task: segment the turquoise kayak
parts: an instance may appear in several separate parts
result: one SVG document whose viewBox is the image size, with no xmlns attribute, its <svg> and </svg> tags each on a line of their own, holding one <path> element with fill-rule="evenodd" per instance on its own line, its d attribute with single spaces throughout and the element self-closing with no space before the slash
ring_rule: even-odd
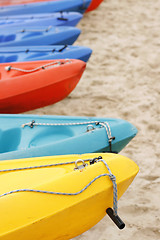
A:
<svg viewBox="0 0 160 240">
<path fill-rule="evenodd" d="M 73 117 L 65 116 L 49 116 L 27 115 L 5 114 L 0 114 L 0 160 L 25 158 L 45 156 L 69 154 L 77 154 L 99 152 L 111 152 L 118 153 L 136 136 L 137 130 L 135 126 L 128 122 L 122 119 L 104 118 Z"/>
<path fill-rule="evenodd" d="M 89 6 L 91 2 L 91 0 L 61 0 L 57 1 L 49 1 L 32 3 L 15 5 L 7 6 L 0 7 L 0 16 L 20 15 L 25 14 L 31 14 L 50 13 L 62 11 L 72 11 L 77 12 L 84 13 L 85 11 Z"/>
</svg>

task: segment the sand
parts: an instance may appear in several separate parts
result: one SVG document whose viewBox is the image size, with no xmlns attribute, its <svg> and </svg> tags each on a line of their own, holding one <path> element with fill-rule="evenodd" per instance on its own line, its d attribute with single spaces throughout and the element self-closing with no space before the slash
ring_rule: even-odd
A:
<svg viewBox="0 0 160 240">
<path fill-rule="evenodd" d="M 156 240 L 160 239 L 160 158 L 160 136 L 159 132 L 160 128 L 160 29 L 160 0 L 105 0 L 96 11 L 86 14 L 78 26 L 83 31 L 75 45 L 80 45 L 87 46 L 93 49 L 93 54 L 87 65 L 87 68 L 80 82 L 74 91 L 64 100 L 54 105 L 28 112 L 34 114 L 44 114 L 82 116 L 92 116 L 121 118 L 127 120 L 135 125 L 138 129 L 139 133 L 121 153 L 122 154 L 132 159 L 139 165 L 140 171 L 133 183 L 127 191 L 119 201 L 119 214 L 126 224 L 126 229 L 119 231 L 107 216 L 90 230 L 75 238 L 75 240 L 113 240 L 117 239 L 122 240 Z"/>
</svg>

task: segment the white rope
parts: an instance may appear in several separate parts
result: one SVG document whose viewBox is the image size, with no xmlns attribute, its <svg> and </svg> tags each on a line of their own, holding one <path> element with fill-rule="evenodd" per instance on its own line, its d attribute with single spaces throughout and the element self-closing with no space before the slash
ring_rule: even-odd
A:
<svg viewBox="0 0 160 240">
<path fill-rule="evenodd" d="M 18 33 L 31 32 L 47 32 L 53 27 L 51 26 L 47 27 L 49 28 L 43 29 L 31 29 L 27 30 L 29 29 L 23 29 L 16 32 Z"/>
<path fill-rule="evenodd" d="M 86 122 L 68 123 L 36 123 L 33 119 L 33 121 L 28 123 L 22 124 L 23 129 L 25 126 L 29 126 L 29 127 L 33 128 L 33 126 L 71 126 L 86 125 L 91 124 L 100 125 L 105 128 L 108 138 L 110 146 L 110 151 L 112 152 L 111 148 L 111 144 L 112 140 L 116 139 L 113 136 L 112 138 L 111 130 L 110 126 L 108 122 L 90 121 Z"/>
<path fill-rule="evenodd" d="M 110 124 L 109 126 L 108 122 L 104 122 L 103 124 L 103 122 L 99 122 L 99 124 L 105 128 L 109 139 L 111 139 L 112 138 Z"/>
<path fill-rule="evenodd" d="M 22 49 L 14 50 L 9 50 L 9 53 L 36 53 L 34 52 L 38 53 L 36 52 L 40 53 L 38 52 L 47 53 L 62 52 L 64 50 L 69 46 L 67 45 L 61 45 L 63 46 L 59 45 L 61 46 L 56 46 L 56 48 L 51 49 L 49 46 L 49 49 L 40 49 L 40 48 L 38 49 L 33 47 L 30 49 L 31 48 L 24 49 L 26 48 Z M 6 50 L 0 49 L 0 53 L 8 53 L 8 51 Z"/>
<path fill-rule="evenodd" d="M 97 124 L 98 126 L 99 122 L 97 121 L 90 121 L 84 122 L 68 123 L 37 123 L 34 121 L 28 123 L 22 124 L 23 129 L 25 126 L 33 127 L 34 126 L 69 126 L 82 125 L 93 124 Z"/>
<path fill-rule="evenodd" d="M 45 69 L 47 67 L 51 66 L 56 67 L 64 64 L 71 63 L 71 61 L 68 61 L 67 59 L 63 62 L 58 61 L 49 63 L 38 67 L 33 69 L 28 70 L 24 69 L 17 68 L 10 66 L 6 66 L 5 69 L 7 71 L 14 70 L 23 72 L 27 73 L 31 73 L 37 71 L 41 69 Z"/>
<path fill-rule="evenodd" d="M 41 19 L 42 17 L 42 19 L 47 17 L 47 15 L 42 16 L 42 15 L 35 16 L 37 15 L 35 14 L 36 15 L 27 16 L 26 15 L 24 19 L 28 19 L 26 20 L 31 19 Z M 18 18 L 12 16 L 9 16 L 5 17 L 1 17 L 0 20 L 17 20 L 22 19 L 20 18 L 16 17 Z M 61 14 L 59 12 L 55 14 L 48 14 L 49 17 L 53 17 L 57 15 L 57 14 Z M 23 17 L 21 18 L 23 19 Z"/>
</svg>

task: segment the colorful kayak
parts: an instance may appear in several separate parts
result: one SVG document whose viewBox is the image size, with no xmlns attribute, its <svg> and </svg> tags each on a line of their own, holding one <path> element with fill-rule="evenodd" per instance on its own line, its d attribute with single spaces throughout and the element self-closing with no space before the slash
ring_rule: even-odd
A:
<svg viewBox="0 0 160 240">
<path fill-rule="evenodd" d="M 81 19 L 82 19 L 83 15 L 77 12 L 61 12 L 63 13 L 58 12 L 58 13 L 47 14 L 23 15 L 4 17 L 0 17 L 0 28 L 9 28 L 14 26 L 15 27 L 16 26 L 24 28 L 29 27 L 43 26 L 43 27 L 47 26 L 47 27 L 51 25 L 52 26 L 76 26 Z"/>
<path fill-rule="evenodd" d="M 23 62 L 17 63 L 5 64 L 0 64 L 0 75 L 1 79 L 0 84 L 0 113 L 19 113 L 38 108 L 46 106 L 57 102 L 61 100 L 67 96 L 75 87 L 80 79 L 82 74 L 85 69 L 85 62 L 78 60 L 47 60 L 45 61 Z"/>
<path fill-rule="evenodd" d="M 86 11 L 87 12 L 95 10 L 97 7 L 98 9 L 98 6 L 104 1 L 102 0 L 92 0 L 91 4 L 89 6 Z M 38 0 L 38 1 L 39 1 L 40 0 Z"/>
<path fill-rule="evenodd" d="M 67 154 L 98 152 L 119 152 L 137 135 L 137 128 L 130 123 L 122 119 L 104 118 L 98 118 L 59 116 L 48 116 L 26 115 L 1 114 L 0 117 L 0 160 L 14 159 L 43 156 Z"/>
<path fill-rule="evenodd" d="M 27 28 L 17 27 L 11 27 L 8 29 L 0 29 L 0 47 L 15 46 L 25 46 L 46 45 L 64 45 L 62 44 L 72 45 L 76 40 L 80 34 L 81 32 L 80 30 L 74 27 L 62 27 L 64 26 L 58 27 L 54 27 L 50 26 L 48 27 L 44 27 L 40 26 L 42 27 L 31 27 Z"/>
<path fill-rule="evenodd" d="M 48 0 L 7 0 L 3 1 L 5 0 L 0 0 L 0 6 L 13 5 L 20 4 L 24 4 L 34 2 L 43 2 Z M 91 11 L 95 9 L 100 5 L 103 0 L 92 0 L 90 5 L 89 6 L 87 10 L 87 12 Z M 56 1 L 54 0 L 49 0 L 52 1 Z M 59 0 L 55 0 L 57 1 Z"/>
<path fill-rule="evenodd" d="M 18 15 L 19 13 L 20 15 L 25 14 L 50 13 L 62 11 L 71 11 L 83 13 L 89 6 L 91 2 L 91 0 L 59 0 L 57 1 L 50 1 L 40 2 L 25 4 L 14 5 L 8 6 L 0 7 L 0 16 Z"/>
<path fill-rule="evenodd" d="M 79 235 L 89 229 L 101 220 L 107 213 L 111 212 L 113 217 L 117 219 L 117 222 L 120 229 L 124 228 L 124 223 L 120 221 L 117 215 L 117 202 L 132 182 L 139 170 L 138 166 L 130 159 L 117 154 L 105 154 L 97 153 L 93 154 L 60 156 L 47 157 L 8 161 L 4 161 L 0 163 L 0 177 L 1 181 L 0 190 L 0 210 L 1 214 L 0 229 L 0 240 L 26 240 L 30 239 L 39 240 L 52 240 L 63 239 L 67 240 Z M 112 211 L 112 205 L 114 208 Z"/>
<path fill-rule="evenodd" d="M 51 46 L 43 46 L 15 47 L 6 47 L 0 48 L 0 63 L 13 62 L 20 62 L 29 61 L 42 60 L 63 59 L 79 59 L 86 62 L 88 61 L 91 55 L 92 51 L 90 48 L 79 46 L 57 45 L 53 45 Z"/>
</svg>

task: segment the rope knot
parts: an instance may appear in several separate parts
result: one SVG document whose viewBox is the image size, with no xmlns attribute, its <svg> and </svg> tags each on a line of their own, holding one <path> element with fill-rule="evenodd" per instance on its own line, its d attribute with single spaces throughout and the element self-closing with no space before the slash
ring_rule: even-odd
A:
<svg viewBox="0 0 160 240">
<path fill-rule="evenodd" d="M 111 180 L 116 182 L 116 177 L 112 174 L 109 175 L 109 176 Z"/>
<path fill-rule="evenodd" d="M 116 139 L 115 138 L 114 136 L 109 138 L 109 142 L 113 142 L 111 141 Z"/>
<path fill-rule="evenodd" d="M 30 127 L 33 128 L 35 121 L 33 119 L 31 123 L 30 121 Z"/>
<path fill-rule="evenodd" d="M 13 66 L 6 66 L 5 69 L 6 71 L 10 71 L 12 67 Z"/>
</svg>

